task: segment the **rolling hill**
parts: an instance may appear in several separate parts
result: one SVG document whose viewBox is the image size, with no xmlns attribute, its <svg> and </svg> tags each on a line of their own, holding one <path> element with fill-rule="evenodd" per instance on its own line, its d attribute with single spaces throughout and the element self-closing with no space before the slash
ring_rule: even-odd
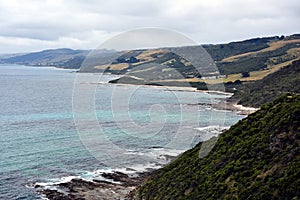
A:
<svg viewBox="0 0 300 200">
<path fill-rule="evenodd" d="M 65 49 L 46 50 L 44 51 L 2 58 L 0 58 L 0 63 L 10 63 L 40 66 L 53 66 L 67 68 L 79 69 L 79 72 L 100 72 L 123 75 L 128 77 L 119 81 L 123 83 L 133 83 L 137 82 L 145 84 L 168 85 L 190 85 L 203 89 L 203 85 L 208 84 L 215 84 L 231 82 L 239 80 L 245 82 L 259 80 L 300 58 L 300 34 L 295 34 L 290 36 L 280 36 L 256 38 L 224 44 L 191 46 L 169 48 L 129 50 L 119 52 L 111 50 L 97 50 L 93 51 Z M 132 79 L 143 80 L 140 82 Z M 113 81 L 118 82 L 119 80 Z"/>
<path fill-rule="evenodd" d="M 210 85 L 234 82 L 238 80 L 244 82 L 249 82 L 262 79 L 267 76 L 290 64 L 294 61 L 300 58 L 300 35 L 296 35 L 289 36 L 258 38 L 237 42 L 233 42 L 228 44 L 212 45 L 203 45 L 203 49 L 211 55 L 211 60 L 204 56 L 201 58 L 196 59 L 201 53 L 196 54 L 195 52 L 202 52 L 202 47 L 198 46 L 190 47 L 171 48 L 150 50 L 139 50 L 129 51 L 125 53 L 110 64 L 109 63 L 96 67 L 108 73 L 125 75 L 129 76 L 112 82 L 136 84 L 171 85 L 182 86 L 188 86 L 197 87 L 200 89 L 206 89 L 202 86 L 210 83 Z M 186 60 L 188 54 L 192 55 Z M 217 66 L 214 68 L 214 62 Z"/>
<path fill-rule="evenodd" d="M 52 66 L 64 68 L 71 68 L 75 69 L 80 67 L 81 64 L 89 52 L 90 51 L 80 50 L 75 50 L 64 48 L 62 49 L 57 49 L 45 50 L 40 52 L 36 52 L 20 55 L 14 56 L 7 58 L 1 59 L 0 62 L 3 63 L 9 63 L 26 65 L 39 66 Z"/>
<path fill-rule="evenodd" d="M 232 84 L 226 84 L 227 88 L 230 92 L 234 92 L 234 94 L 231 98 L 232 101 L 238 101 L 238 103 L 247 106 L 255 107 L 259 107 L 266 103 L 270 103 L 279 96 L 285 93 L 290 93 L 288 92 L 296 93 L 300 94 L 300 60 L 296 60 L 290 64 L 271 74 L 261 80 L 253 81 L 255 82 Z M 231 91 L 234 86 L 236 89 L 235 91 Z"/>
</svg>

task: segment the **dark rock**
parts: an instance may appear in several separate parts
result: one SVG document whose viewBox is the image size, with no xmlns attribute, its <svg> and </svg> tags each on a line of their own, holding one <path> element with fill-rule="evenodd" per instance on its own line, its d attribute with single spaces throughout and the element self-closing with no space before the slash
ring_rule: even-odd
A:
<svg viewBox="0 0 300 200">
<path fill-rule="evenodd" d="M 37 185 L 35 187 L 39 193 L 45 195 L 48 199 L 53 200 L 66 200 L 97 199 L 105 199 L 109 200 L 122 199 L 131 199 L 129 193 L 130 191 L 134 189 L 144 181 L 148 174 L 149 173 L 141 173 L 137 175 L 139 176 L 133 177 L 129 177 L 128 175 L 121 172 L 115 172 L 111 173 L 104 173 L 101 175 L 105 178 L 118 182 L 122 184 L 116 184 L 108 181 L 95 179 L 92 181 L 88 181 L 81 179 L 73 179 L 69 182 L 53 185 L 58 189 L 43 189 L 43 186 Z"/>
<path fill-rule="evenodd" d="M 123 182 L 127 182 L 129 178 L 129 176 L 123 173 L 119 172 L 115 172 L 111 173 L 103 173 L 102 175 L 104 178 L 111 179 L 115 181 Z"/>
</svg>

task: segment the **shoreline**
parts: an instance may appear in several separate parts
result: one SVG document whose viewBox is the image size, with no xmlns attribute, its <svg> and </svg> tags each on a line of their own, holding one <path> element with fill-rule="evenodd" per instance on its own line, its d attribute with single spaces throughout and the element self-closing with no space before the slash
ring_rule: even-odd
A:
<svg viewBox="0 0 300 200">
<path fill-rule="evenodd" d="M 117 83 L 98 82 L 88 83 L 90 84 L 100 84 L 104 85 L 109 84 L 107 85 L 126 86 L 130 86 L 134 87 L 134 86 L 150 88 L 154 88 L 163 89 L 166 91 L 171 91 L 190 92 L 198 92 L 210 94 L 225 95 L 231 96 L 234 94 L 227 92 L 223 91 L 211 90 L 198 90 L 197 88 L 191 87 L 170 86 L 166 86 L 146 85 L 141 85 Z M 229 111 L 236 112 L 240 115 L 247 115 L 251 114 L 256 111 L 260 109 L 258 108 L 250 107 L 246 107 L 237 103 L 232 101 L 227 101 L 229 100 L 225 98 L 225 100 L 226 101 L 215 104 L 208 104 L 208 106 L 210 106 L 215 109 L 220 111 L 224 110 Z"/>
<path fill-rule="evenodd" d="M 0 63 L 0 65 L 7 66 L 21 66 L 31 68 L 49 69 L 61 70 L 70 71 L 71 73 L 75 73 L 76 71 L 76 69 L 68 68 L 59 67 L 53 66 L 48 66 L 44 65 L 46 66 L 30 65 L 21 64 L 7 63 Z"/>
<path fill-rule="evenodd" d="M 242 105 L 236 103 L 236 102 L 224 101 L 226 102 L 221 102 L 217 104 L 212 105 L 212 108 L 219 110 L 226 110 L 230 111 L 235 112 L 240 115 L 248 115 L 253 113 L 258 110 L 260 109 L 258 108 L 250 107 L 246 107 Z"/>
<path fill-rule="evenodd" d="M 91 180 L 87 180 L 80 178 L 74 178 L 67 182 L 59 183 L 51 187 L 43 187 L 42 185 L 36 184 L 33 186 L 36 190 L 41 195 L 43 199 L 57 200 L 86 199 L 94 199 L 113 200 L 117 200 L 121 199 L 128 200 L 132 199 L 132 194 L 146 179 L 155 169 L 144 172 L 137 172 L 137 174 L 133 176 L 117 171 L 114 171 L 110 173 L 103 173 L 102 176 L 108 180 L 99 180 L 95 179 Z"/>
<path fill-rule="evenodd" d="M 31 188 L 35 188 L 36 192 L 40 194 L 43 199 L 55 200 L 88 199 L 118 200 L 122 199 L 125 200 L 129 200 L 133 199 L 136 191 L 147 179 L 150 175 L 158 169 L 162 168 L 166 165 L 162 165 L 158 168 L 144 168 L 147 170 L 141 171 L 136 171 L 133 173 L 127 173 L 123 171 L 117 169 L 109 172 L 102 172 L 101 175 L 102 178 L 93 177 L 93 179 L 88 180 L 81 177 L 74 177 L 67 181 L 64 181 L 53 184 L 47 186 L 42 183 L 37 183 L 32 185 Z M 243 115 L 247 115 L 252 113 L 258 109 L 254 108 L 244 107 L 233 102 L 225 102 L 221 102 L 210 107 L 215 109 L 222 110 L 229 110 L 237 113 Z M 169 164 L 173 160 L 178 158 L 182 153 L 169 159 Z"/>
<path fill-rule="evenodd" d="M 148 169 L 143 172 L 136 171 L 134 174 L 130 174 L 119 171 L 105 172 L 101 173 L 101 176 L 105 179 L 100 179 L 94 178 L 89 180 L 79 177 L 75 177 L 66 182 L 57 183 L 47 186 L 37 183 L 32 186 L 43 198 L 50 199 L 94 199 L 113 200 L 122 199 L 127 200 L 132 199 L 136 190 L 147 178 L 152 173 L 158 169 Z M 226 97 L 216 104 L 205 104 L 214 109 L 222 111 L 223 110 L 235 112 L 241 115 L 247 115 L 252 113 L 258 109 L 245 107 L 234 102 L 229 102 Z M 197 88 L 187 87 L 166 86 L 144 85 L 120 84 L 112 84 L 118 86 L 127 86 L 159 88 L 168 91 L 197 92 L 202 92 L 209 94 L 231 95 L 233 94 L 220 91 L 204 90 L 197 90 Z M 111 84 L 113 83 L 98 82 L 93 83 L 87 83 L 90 84 Z M 201 104 L 191 104 L 191 106 L 197 105 Z M 175 160 L 180 154 L 174 158 Z M 165 167 L 163 165 L 159 168 Z"/>
<path fill-rule="evenodd" d="M 174 86 L 170 86 L 164 85 L 160 86 L 156 85 L 139 84 L 135 84 L 117 83 L 99 82 L 91 82 L 88 84 L 97 84 L 106 85 L 125 86 L 130 86 L 134 87 L 140 86 L 138 87 L 155 88 L 160 88 L 165 89 L 169 91 L 174 91 L 191 92 L 201 92 L 211 94 L 229 95 L 233 95 L 233 93 L 223 91 L 213 90 L 199 90 L 195 87 Z"/>
</svg>

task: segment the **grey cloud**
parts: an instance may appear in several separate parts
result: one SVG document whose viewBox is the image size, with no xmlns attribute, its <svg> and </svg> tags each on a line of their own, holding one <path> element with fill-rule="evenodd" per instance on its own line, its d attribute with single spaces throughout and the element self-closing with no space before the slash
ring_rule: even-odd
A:
<svg viewBox="0 0 300 200">
<path fill-rule="evenodd" d="M 271 0 L 259 1 L 261 0 L 246 0 L 242 1 L 238 0 L 224 1 L 219 0 L 209 1 L 199 0 L 179 1 L 167 0 L 163 1 L 153 0 L 126 0 L 122 1 L 116 0 L 104 1 L 100 0 L 88 0 L 84 1 L 78 0 L 51 0 L 45 1 L 25 0 L 23 1 L 0 1 L 0 35 L 2 41 L 14 41 L 10 38 L 19 38 L 21 42 L 17 43 L 11 42 L 6 42 L 7 49 L 18 51 L 25 49 L 30 49 L 29 45 L 37 45 L 44 48 L 51 47 L 69 45 L 65 47 L 88 48 L 93 48 L 96 43 L 101 43 L 109 37 L 118 33 L 142 27 L 156 27 L 174 30 L 184 34 L 199 43 L 216 43 L 249 38 L 250 37 L 274 35 L 295 33 L 300 31 L 298 27 L 300 16 L 300 2 L 296 0 L 277 1 Z M 0 41 L 0 52 L 5 52 L 2 43 Z M 77 41 L 72 46 L 71 41 Z M 31 48 L 36 50 L 37 46 Z"/>
<path fill-rule="evenodd" d="M 105 42 L 100 46 L 101 49 L 104 48 L 108 49 L 123 50 L 137 49 L 146 48 L 169 47 L 195 45 L 194 41 L 187 37 L 179 33 L 174 31 L 156 28 L 144 28 L 140 29 L 129 31 L 116 36 Z"/>
</svg>

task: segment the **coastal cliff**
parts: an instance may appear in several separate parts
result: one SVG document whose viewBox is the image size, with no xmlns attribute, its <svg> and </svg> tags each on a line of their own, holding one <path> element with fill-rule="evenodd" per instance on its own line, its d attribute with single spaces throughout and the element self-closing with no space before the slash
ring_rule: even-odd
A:
<svg viewBox="0 0 300 200">
<path fill-rule="evenodd" d="M 299 199 L 300 195 L 300 155 L 300 95 L 292 94 L 287 94 L 266 105 L 262 106 L 260 110 L 250 115 L 233 126 L 227 131 L 221 134 L 216 144 L 211 152 L 205 158 L 200 158 L 201 143 L 192 149 L 182 154 L 179 158 L 163 168 L 154 172 L 140 188 L 134 194 L 135 199 Z"/>
</svg>

